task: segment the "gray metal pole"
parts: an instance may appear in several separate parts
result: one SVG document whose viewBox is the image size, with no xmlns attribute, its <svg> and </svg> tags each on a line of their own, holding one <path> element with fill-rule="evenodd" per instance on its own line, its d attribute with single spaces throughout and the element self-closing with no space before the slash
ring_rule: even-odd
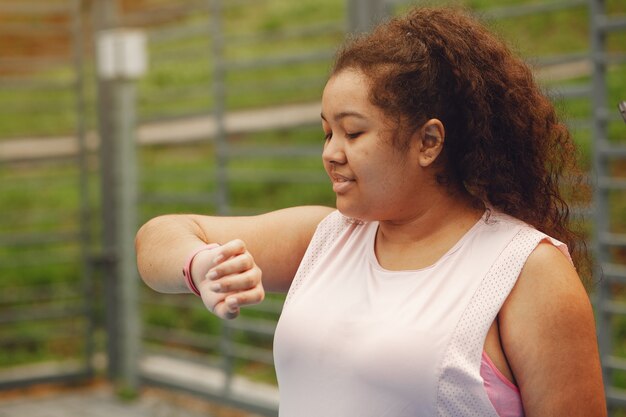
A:
<svg viewBox="0 0 626 417">
<path fill-rule="evenodd" d="M 105 321 L 105 325 L 107 337 L 107 371 L 109 379 L 115 379 L 119 374 L 119 358 L 121 354 L 118 350 L 118 345 L 114 341 L 119 340 L 118 327 L 119 318 L 116 309 L 117 301 L 117 281 L 115 252 L 116 237 L 115 232 L 116 228 L 115 208 L 117 204 L 116 195 L 113 191 L 115 186 L 115 177 L 114 147 L 111 139 L 113 127 L 113 115 L 110 111 L 114 108 L 113 85 L 114 81 L 106 79 L 99 78 L 97 84 L 98 120 L 98 130 L 100 141 L 99 153 L 100 165 L 100 203 L 102 222 L 102 253 L 100 261 L 103 278 Z M 114 28 L 117 24 L 118 5 L 116 0 L 95 0 L 93 7 L 93 12 L 96 32 Z"/>
<path fill-rule="evenodd" d="M 88 151 L 86 143 L 85 113 L 86 105 L 85 93 L 83 27 L 82 23 L 81 0 L 73 0 L 73 21 L 72 30 L 74 65 L 76 76 L 75 84 L 77 124 L 76 132 L 79 151 L 77 155 L 77 162 L 79 167 L 80 183 L 80 230 L 82 277 L 84 300 L 84 312 L 87 322 L 85 330 L 85 345 L 84 349 L 85 359 L 85 366 L 89 374 L 93 373 L 93 366 L 95 322 L 95 309 L 93 303 L 94 298 L 93 287 L 93 264 L 90 251 L 93 247 L 91 228 L 92 219 L 89 198 L 89 184 Z"/>
<path fill-rule="evenodd" d="M 216 199 L 217 212 L 222 215 L 229 214 L 228 165 L 228 139 L 225 126 L 226 98 L 223 27 L 222 23 L 223 7 L 222 0 L 210 0 L 212 49 L 213 65 L 213 87 L 214 107 L 213 112 L 216 124 L 215 147 L 217 192 Z M 224 374 L 224 384 L 222 388 L 222 394 L 224 398 L 230 398 L 232 394 L 232 386 L 234 370 L 234 360 L 232 356 L 232 332 L 229 322 L 223 321 L 220 339 L 221 368 Z"/>
<path fill-rule="evenodd" d="M 375 25 L 388 16 L 389 12 L 386 1 L 384 0 L 347 0 L 347 6 L 349 31 L 356 34 L 370 31 Z"/>
<path fill-rule="evenodd" d="M 138 367 L 140 343 L 140 326 L 138 302 L 138 278 L 134 245 L 134 239 L 137 228 L 137 193 L 138 184 L 135 130 L 136 86 L 134 81 L 121 79 L 115 81 L 113 90 L 114 94 L 115 127 L 112 138 L 115 150 L 115 166 L 116 220 L 116 262 L 116 298 L 118 302 L 114 307 L 117 312 L 117 339 L 111 341 L 116 344 L 119 355 L 119 366 L 117 378 L 118 388 L 126 394 L 135 395 L 138 388 Z"/>
<path fill-rule="evenodd" d="M 229 201 L 228 178 L 227 168 L 228 162 L 228 144 L 225 126 L 226 99 L 225 86 L 225 75 L 223 51 L 224 46 L 222 22 L 222 0 L 210 0 L 212 52 L 213 62 L 213 90 L 214 104 L 213 113 L 216 125 L 215 144 L 216 172 L 216 200 L 217 212 L 222 215 L 229 214 Z"/>
<path fill-rule="evenodd" d="M 99 99 L 102 202 L 104 224 L 103 241 L 105 257 L 109 262 L 105 263 L 105 282 L 107 321 L 107 351 L 109 355 L 109 377 L 116 383 L 119 394 L 127 397 L 136 395 L 138 388 L 138 367 L 140 340 L 140 326 L 138 302 L 138 286 L 139 280 L 135 262 L 134 239 L 137 228 L 137 190 L 138 186 L 136 153 L 135 126 L 136 89 L 135 80 L 145 72 L 145 35 L 136 31 L 115 30 L 116 5 L 114 1 L 100 0 L 96 5 L 103 19 L 97 38 L 96 51 L 99 80 Z"/>
<path fill-rule="evenodd" d="M 608 176 L 605 151 L 608 135 L 606 107 L 607 103 L 605 37 L 601 24 L 605 17 L 606 11 L 604 0 L 589 0 L 590 24 L 590 38 L 591 56 L 593 65 L 592 82 L 593 121 L 592 130 L 593 152 L 593 171 L 595 175 L 594 200 L 594 222 L 593 249 L 595 257 L 596 267 L 594 273 L 596 277 L 601 277 L 602 266 L 609 261 L 609 250 L 604 241 L 604 236 L 609 230 L 608 190 L 602 186 L 602 179 Z M 607 394 L 611 385 L 612 373 L 608 364 L 612 351 L 611 313 L 604 308 L 610 301 L 610 289 L 605 280 L 600 280 L 597 291 L 596 301 L 598 338 L 600 354 L 603 364 L 603 376 Z"/>
</svg>

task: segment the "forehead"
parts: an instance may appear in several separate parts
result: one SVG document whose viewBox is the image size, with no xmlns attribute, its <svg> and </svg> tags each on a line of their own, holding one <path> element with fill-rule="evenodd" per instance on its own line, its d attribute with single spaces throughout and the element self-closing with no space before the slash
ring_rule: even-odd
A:
<svg viewBox="0 0 626 417">
<path fill-rule="evenodd" d="M 339 113 L 354 112 L 372 116 L 379 116 L 380 110 L 370 102 L 369 97 L 370 87 L 367 77 L 359 71 L 351 69 L 347 69 L 335 74 L 327 81 L 322 98 L 322 114 L 331 117 Z"/>
<path fill-rule="evenodd" d="M 361 72 L 354 69 L 345 69 L 331 76 L 328 81 L 324 89 L 324 95 L 343 94 L 348 94 L 362 96 L 366 98 L 369 92 L 369 87 L 367 77 Z"/>
</svg>

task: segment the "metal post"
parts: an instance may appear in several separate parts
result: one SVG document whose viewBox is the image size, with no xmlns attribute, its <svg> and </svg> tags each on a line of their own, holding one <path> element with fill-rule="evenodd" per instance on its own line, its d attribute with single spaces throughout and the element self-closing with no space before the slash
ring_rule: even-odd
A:
<svg viewBox="0 0 626 417">
<path fill-rule="evenodd" d="M 606 106 L 607 100 L 605 46 L 605 34 L 601 27 L 606 12 L 604 0 L 590 0 L 589 5 L 590 18 L 591 54 L 593 66 L 592 82 L 593 118 L 592 132 L 593 148 L 593 170 L 595 174 L 594 201 L 594 224 L 593 249 L 597 266 L 594 273 L 597 278 L 601 276 L 602 266 L 609 262 L 609 249 L 606 245 L 603 238 L 609 229 L 608 190 L 603 187 L 602 179 L 607 177 L 607 162 L 604 150 L 607 144 L 607 123 Z M 600 280 L 597 291 L 596 301 L 598 338 L 600 354 L 603 364 L 603 376 L 607 393 L 611 383 L 612 373 L 610 368 L 607 364 L 612 353 L 611 330 L 611 313 L 604 309 L 610 300 L 610 290 L 605 280 Z"/>
<path fill-rule="evenodd" d="M 215 144 L 216 172 L 217 191 L 216 200 L 217 212 L 222 215 L 229 214 L 229 200 L 227 166 L 228 164 L 228 144 L 225 126 L 226 97 L 225 88 L 225 73 L 223 51 L 222 6 L 222 0 L 210 0 L 212 50 L 213 64 L 213 88 L 214 106 L 213 113 L 216 125 Z"/>
<path fill-rule="evenodd" d="M 214 106 L 213 113 L 216 125 L 215 146 L 217 192 L 216 197 L 217 212 L 222 215 L 229 214 L 229 201 L 227 168 L 228 162 L 228 140 L 225 125 L 226 97 L 225 86 L 224 43 L 222 21 L 223 7 L 222 0 L 210 0 L 212 50 L 213 64 L 213 88 Z M 232 353 L 232 330 L 228 322 L 222 322 L 219 347 L 222 361 L 221 367 L 224 374 L 224 383 L 222 394 L 225 399 L 231 397 L 234 368 Z"/>
<path fill-rule="evenodd" d="M 137 169 L 135 131 L 135 119 L 136 87 L 134 81 L 126 80 L 117 80 L 114 85 L 115 121 L 112 139 L 114 143 L 116 167 L 115 172 L 115 192 L 117 196 L 116 219 L 116 279 L 116 298 L 119 302 L 114 307 L 117 311 L 117 340 L 111 340 L 116 344 L 119 355 L 119 367 L 117 379 L 120 388 L 128 394 L 134 394 L 138 387 L 138 370 L 140 331 L 138 300 L 138 278 L 135 259 L 134 238 L 137 227 Z"/>
<path fill-rule="evenodd" d="M 348 14 L 348 19 L 349 31 L 356 34 L 370 31 L 373 27 L 383 19 L 388 16 L 389 12 L 385 0 L 347 0 Z"/>
<path fill-rule="evenodd" d="M 113 240 L 104 242 L 113 257 L 111 275 L 107 277 L 108 295 L 106 302 L 109 310 L 108 336 L 109 350 L 115 354 L 109 369 L 110 375 L 118 385 L 118 393 L 127 396 L 134 396 L 138 388 L 138 365 L 140 341 L 140 327 L 138 303 L 138 277 L 135 258 L 134 239 L 137 228 L 137 170 L 135 128 L 136 89 L 135 80 L 144 74 L 146 69 L 145 35 L 141 32 L 117 29 L 109 29 L 98 33 L 97 41 L 98 73 L 100 79 L 108 85 L 111 108 L 106 109 L 109 136 L 100 137 L 102 150 L 107 153 L 109 165 L 102 168 L 108 172 L 107 178 L 109 189 L 104 190 L 103 198 L 112 200 L 113 204 L 109 227 L 108 236 Z"/>
<path fill-rule="evenodd" d="M 103 279 L 105 322 L 106 333 L 108 337 L 107 344 L 107 371 L 109 379 L 115 379 L 119 374 L 119 358 L 118 345 L 112 341 L 119 339 L 117 311 L 114 306 L 117 304 L 116 289 L 117 278 L 115 260 L 116 227 L 115 208 L 117 204 L 116 195 L 113 191 L 115 182 L 114 177 L 115 173 L 114 152 L 113 143 L 110 139 L 112 135 L 113 123 L 111 111 L 114 107 L 113 98 L 112 80 L 99 77 L 97 84 L 98 119 L 100 174 L 100 205 L 102 221 L 102 251 L 100 262 Z M 114 28 L 117 24 L 118 5 L 116 0 L 96 0 L 93 5 L 94 26 L 97 32 Z M 99 66 L 99 58 L 96 54 L 96 66 Z"/>
<path fill-rule="evenodd" d="M 84 313 L 87 323 L 85 331 L 85 344 L 84 348 L 85 360 L 85 367 L 89 375 L 93 373 L 92 363 L 94 351 L 95 311 L 93 304 L 94 297 L 93 290 L 93 265 L 90 252 L 92 248 L 91 219 L 91 212 L 89 200 L 89 184 L 88 151 L 86 143 L 85 112 L 86 106 L 84 82 L 84 53 L 82 15 L 81 0 L 73 0 L 73 24 L 72 29 L 74 66 L 76 75 L 75 89 L 76 93 L 76 103 L 77 125 L 76 132 L 79 151 L 76 156 L 79 168 L 80 200 L 80 230 L 82 279 L 84 299 Z"/>
</svg>

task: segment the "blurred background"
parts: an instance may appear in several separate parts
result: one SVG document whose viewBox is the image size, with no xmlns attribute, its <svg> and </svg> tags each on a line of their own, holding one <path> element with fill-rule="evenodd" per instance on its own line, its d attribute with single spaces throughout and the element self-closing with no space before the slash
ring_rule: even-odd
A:
<svg viewBox="0 0 626 417">
<path fill-rule="evenodd" d="M 193 295 L 156 295 L 137 279 L 132 240 L 139 225 L 155 215 L 176 212 L 251 214 L 292 205 L 335 203 L 320 162 L 322 135 L 319 119 L 319 101 L 334 51 L 348 33 L 367 31 L 376 20 L 398 14 L 421 1 L 375 0 L 0 0 L 0 397 L 31 386 L 85 386 L 97 381 L 113 386 L 120 397 L 135 398 L 153 386 L 167 392 L 180 392 L 263 415 L 276 416 L 277 396 L 271 349 L 274 329 L 283 298 L 272 293 L 262 305 L 244 310 L 241 318 L 226 323 L 212 317 Z M 572 203 L 575 220 L 581 224 L 598 265 L 591 290 L 596 313 L 608 402 L 613 416 L 626 416 L 626 127 L 616 107 L 626 97 L 626 2 L 622 0 L 461 0 L 426 2 L 430 5 L 462 5 L 470 8 L 532 65 L 538 78 L 567 121 L 579 147 L 581 163 L 588 175 L 589 197 Z"/>
</svg>

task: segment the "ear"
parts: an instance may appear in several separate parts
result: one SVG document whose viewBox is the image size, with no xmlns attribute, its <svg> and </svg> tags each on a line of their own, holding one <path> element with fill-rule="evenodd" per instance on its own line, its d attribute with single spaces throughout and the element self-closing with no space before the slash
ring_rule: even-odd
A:
<svg viewBox="0 0 626 417">
<path fill-rule="evenodd" d="M 430 119 L 420 128 L 419 132 L 420 138 L 419 142 L 420 144 L 418 160 L 419 164 L 423 167 L 427 167 L 433 163 L 442 151 L 445 138 L 445 130 L 441 121 L 437 119 Z"/>
</svg>

